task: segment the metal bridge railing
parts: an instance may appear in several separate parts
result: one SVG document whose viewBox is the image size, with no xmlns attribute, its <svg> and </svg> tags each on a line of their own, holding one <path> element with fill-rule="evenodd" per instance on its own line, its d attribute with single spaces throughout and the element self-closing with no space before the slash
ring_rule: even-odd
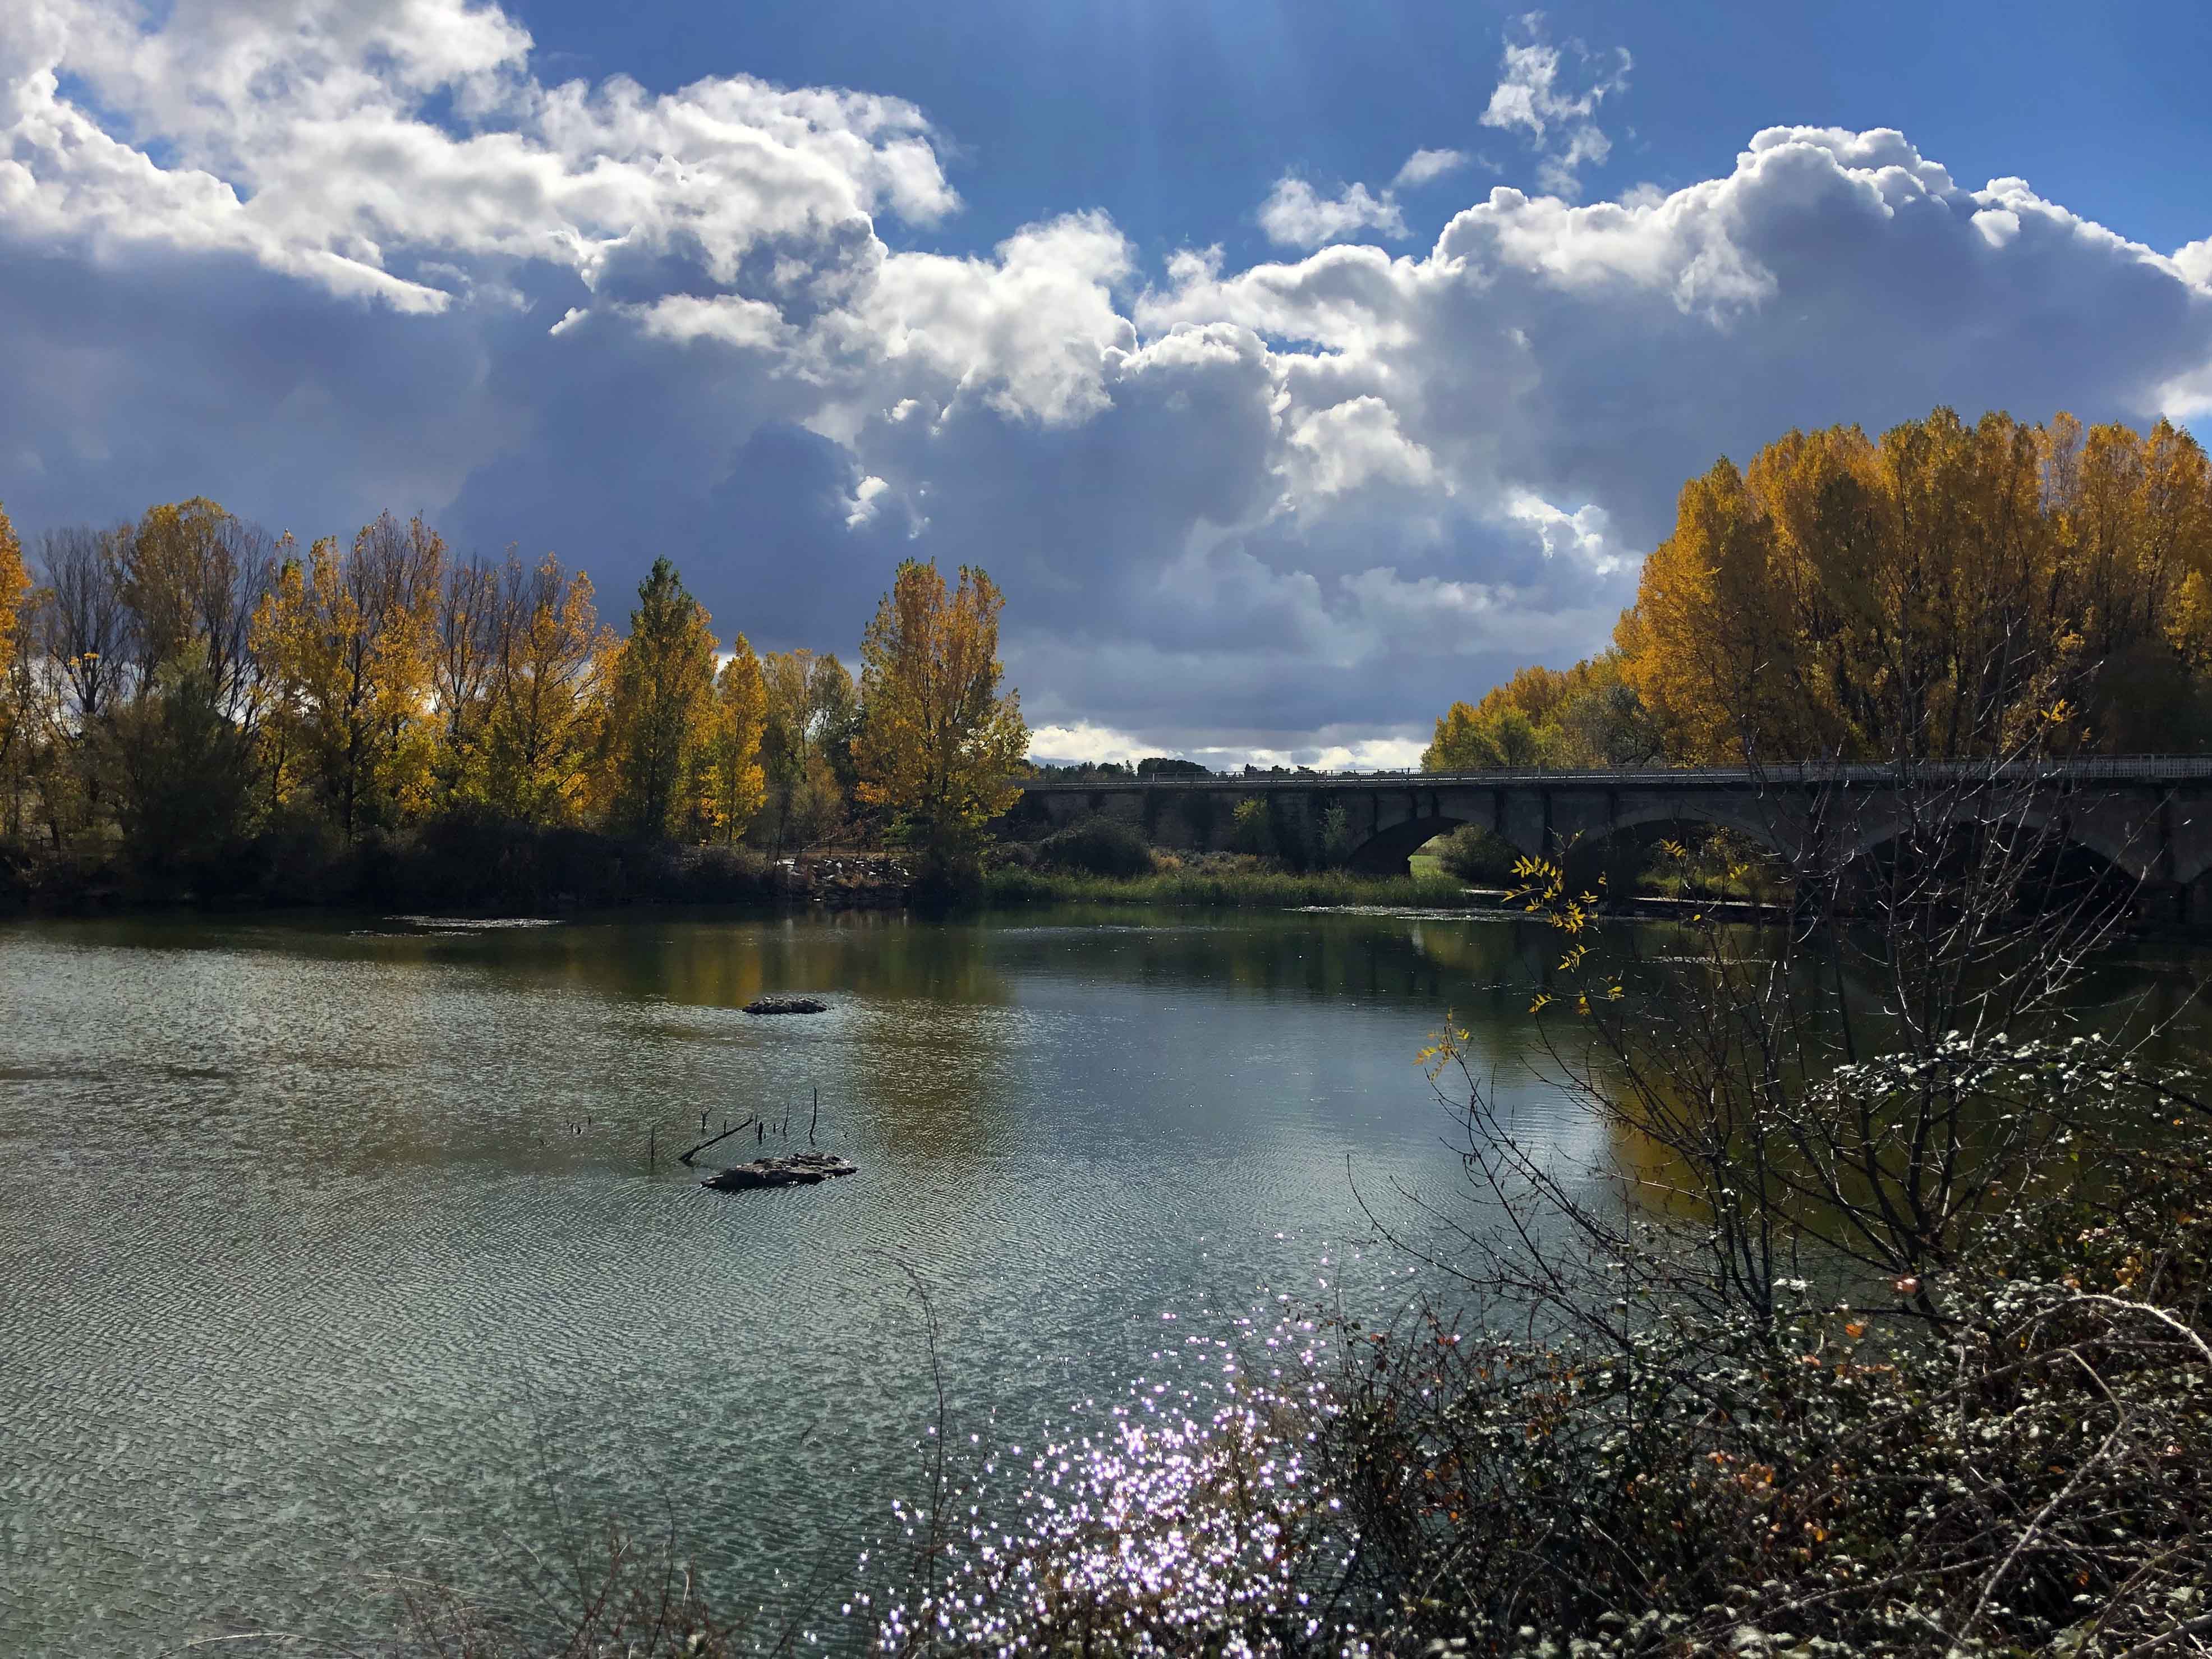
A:
<svg viewBox="0 0 2212 1659">
<path fill-rule="evenodd" d="M 1532 769 L 1449 773 L 1386 770 L 1302 773 L 1293 775 L 1021 779 L 1025 791 L 1109 793 L 1148 789 L 1183 790 L 1299 791 L 1326 787 L 1635 787 L 1660 789 L 1813 787 L 1832 785 L 1892 787 L 1905 782 L 2067 785 L 2086 783 L 2154 785 L 2212 779 L 2212 757 L 2191 756 L 2114 756 L 2063 760 L 1929 762 L 1900 766 L 1880 763 L 1793 763 L 1760 768 Z"/>
</svg>

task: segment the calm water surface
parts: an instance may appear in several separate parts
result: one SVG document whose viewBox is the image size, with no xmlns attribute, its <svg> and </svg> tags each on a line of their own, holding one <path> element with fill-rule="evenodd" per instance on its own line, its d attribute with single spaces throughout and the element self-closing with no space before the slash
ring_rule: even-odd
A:
<svg viewBox="0 0 2212 1659">
<path fill-rule="evenodd" d="M 910 1269 L 930 1289 L 958 1421 L 1011 1441 L 1144 1373 L 1164 1345 L 1163 1316 L 1328 1294 L 1402 1295 L 1401 1261 L 1370 1248 L 1346 1168 L 1370 1195 L 1453 1187 L 1448 1123 L 1412 1058 L 1449 1006 L 1473 1025 L 1498 1087 L 1565 1152 L 1591 1150 L 1589 1128 L 1538 1080 L 1526 988 L 1556 941 L 1508 921 L 1377 915 L 1097 913 L 953 925 L 872 915 L 781 921 L 635 920 L 528 927 L 405 922 L 83 921 L 0 927 L 0 1653 L 137 1654 L 250 1626 L 340 1636 L 389 1628 L 385 1573 L 440 1565 L 465 1580 L 609 1515 L 674 1529 L 724 1587 L 765 1595 L 826 1568 L 836 1577 L 921 1478 L 916 1442 L 934 1411 Z M 814 1188 L 720 1196 L 668 1159 L 708 1121 L 791 1113 L 799 1146 L 818 1088 L 822 1144 L 858 1161 L 861 1175 Z M 764 989 L 823 993 L 828 1015 L 769 1020 L 739 1012 Z"/>
<path fill-rule="evenodd" d="M 754 1587 L 843 1562 L 915 1476 L 933 1397 L 908 1266 L 931 1291 L 961 1420 L 1015 1437 L 1085 1398 L 1115 1392 L 1162 1346 L 1162 1314 L 1321 1292 L 1365 1227 L 1346 1179 L 1349 1156 L 1365 1190 L 1449 1182 L 1445 1121 L 1412 1058 L 1447 1006 L 1517 1007 L 1520 939 L 1508 923 L 1314 915 L 1100 922 L 1097 914 L 960 926 L 870 915 L 786 921 L 629 920 L 539 927 L 184 921 L 13 924 L 0 940 L 0 1652 L 153 1652 L 190 1637 L 258 1626 L 319 1633 L 374 1628 L 386 1612 L 376 1574 L 544 1545 L 566 1514 L 674 1520 L 726 1585 Z M 792 1113 L 799 1145 L 818 1087 L 823 1144 L 855 1158 L 864 1173 L 816 1188 L 728 1196 L 705 1192 L 667 1156 L 725 1118 Z M 823 992 L 829 1015 L 765 1020 L 739 1011 L 763 989 Z"/>
</svg>

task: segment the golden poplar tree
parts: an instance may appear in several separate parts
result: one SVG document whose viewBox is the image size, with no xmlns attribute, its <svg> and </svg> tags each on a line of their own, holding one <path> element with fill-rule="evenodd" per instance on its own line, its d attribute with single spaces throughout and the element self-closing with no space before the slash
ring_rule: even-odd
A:
<svg viewBox="0 0 2212 1659">
<path fill-rule="evenodd" d="M 495 811 L 523 823 L 539 824 L 574 817 L 584 799 L 592 758 L 600 739 L 609 665 L 616 648 L 613 635 L 598 621 L 592 586 L 586 574 L 568 572 L 550 555 L 527 572 L 512 558 L 504 574 L 500 610 L 502 618 L 484 738 L 486 799 Z"/>
<path fill-rule="evenodd" d="M 2117 424 L 2087 431 L 2065 415 L 2039 428 L 1994 413 L 1971 425 L 1941 409 L 1870 440 L 1855 426 L 1784 434 L 1741 473 L 1725 460 L 1682 489 L 1674 532 L 1645 562 L 1636 605 L 1615 636 L 1626 676 L 1686 760 L 1937 757 L 1999 753 L 2038 734 L 2114 750 L 2203 746 L 2212 736 L 2206 669 L 2212 665 L 2212 468 L 2196 441 L 2161 420 L 2146 434 Z"/>
<path fill-rule="evenodd" d="M 0 506 L 0 787 L 7 794 L 0 803 L 0 828 L 12 834 L 19 829 L 23 782 L 29 770 L 27 752 L 37 720 L 34 705 L 40 688 L 29 659 L 26 610 L 30 585 L 18 538 L 3 508 Z"/>
<path fill-rule="evenodd" d="M 30 585 L 18 538 L 3 507 L 0 505 L 0 661 L 11 655 Z"/>
<path fill-rule="evenodd" d="M 984 824 L 1009 808 L 1022 792 L 1018 775 L 1025 769 L 1029 736 L 1015 690 L 1000 691 L 1004 668 L 996 653 L 1002 597 L 983 571 L 963 566 L 953 592 L 934 566 L 909 560 L 901 565 L 863 639 L 860 728 L 854 746 L 860 799 L 887 808 L 923 845 L 942 857 L 970 849 Z"/>
<path fill-rule="evenodd" d="M 1634 692 L 1625 684 L 1617 650 L 1558 672 L 1541 665 L 1525 666 L 1474 704 L 1455 701 L 1437 724 L 1434 738 L 1422 757 L 1424 771 L 1457 771 L 1543 766 L 1589 768 L 1647 764 L 1662 750 L 1659 735 Z"/>
<path fill-rule="evenodd" d="M 427 804 L 435 740 L 432 653 L 444 556 L 444 542 L 418 518 L 402 527 L 387 514 L 362 531 L 347 553 L 328 537 L 314 543 L 305 560 L 287 559 L 254 618 L 253 648 L 272 684 L 273 750 L 281 758 L 274 787 L 280 799 L 308 791 L 319 797 L 347 836 L 399 818 Z"/>
<path fill-rule="evenodd" d="M 743 833 L 765 801 L 766 781 L 762 762 L 762 745 L 769 702 L 763 667 L 745 636 L 738 635 L 733 643 L 733 653 L 717 677 L 710 737 L 703 749 L 705 825 L 711 837 L 729 844 Z"/>
<path fill-rule="evenodd" d="M 836 656 L 802 648 L 766 654 L 760 659 L 768 701 L 761 755 L 767 789 L 768 828 L 775 845 L 810 843 L 836 830 L 843 817 L 848 781 L 845 775 L 858 698 L 850 675 Z"/>
<path fill-rule="evenodd" d="M 779 847 L 787 840 L 793 814 L 805 787 L 811 750 L 811 710 L 809 688 L 816 658 L 812 651 L 803 647 L 768 654 L 760 661 L 767 704 L 761 757 L 773 825 L 773 838 Z"/>
<path fill-rule="evenodd" d="M 1495 690 L 1477 706 L 1456 701 L 1437 721 L 1433 739 L 1422 756 L 1422 770 L 1432 772 L 1455 772 L 1516 769 L 1537 766 L 1547 758 L 1544 733 L 1519 706 L 1503 701 Z"/>
<path fill-rule="evenodd" d="M 500 568 L 471 560 L 451 566 L 442 580 L 429 641 L 431 680 L 438 720 L 432 769 L 434 796 L 439 808 L 447 810 L 484 801 L 488 793 L 487 737 L 507 636 L 514 620 L 505 604 L 507 591 Z"/>
<path fill-rule="evenodd" d="M 235 717 L 250 715 L 255 665 L 249 644 L 252 616 L 269 581 L 276 550 L 267 534 L 206 497 L 194 497 L 183 501 L 153 506 L 118 537 L 119 597 L 130 617 L 137 679 L 149 684 L 164 668 L 191 659 L 205 665 L 224 708 Z"/>
<path fill-rule="evenodd" d="M 606 732 L 605 782 L 610 823 L 617 832 L 648 840 L 662 840 L 690 829 L 700 812 L 701 750 L 711 734 L 714 708 L 714 642 L 707 611 L 686 591 L 672 563 L 658 558 L 639 590 L 640 602 L 611 666 L 612 688 Z"/>
</svg>

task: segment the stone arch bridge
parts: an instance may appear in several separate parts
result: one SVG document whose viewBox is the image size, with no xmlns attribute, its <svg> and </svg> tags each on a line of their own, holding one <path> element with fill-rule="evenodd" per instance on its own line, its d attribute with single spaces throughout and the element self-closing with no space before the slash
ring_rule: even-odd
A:
<svg viewBox="0 0 2212 1659">
<path fill-rule="evenodd" d="M 1317 848 L 1323 815 L 1341 805 L 1355 840 L 1352 867 L 1379 873 L 1406 872 L 1407 857 L 1433 836 L 1473 823 L 1527 854 L 1567 857 L 1577 881 L 1638 860 L 1651 841 L 1686 823 L 1719 826 L 1748 836 L 1794 861 L 1810 856 L 1832 870 L 1878 848 L 1933 808 L 1958 822 L 2022 821 L 2094 853 L 2148 889 L 2166 890 L 2188 921 L 2212 925 L 2212 758 L 2115 757 L 1995 766 L 1988 763 L 1916 765 L 1811 764 L 1771 768 L 1501 771 L 1458 774 L 1357 773 L 1030 780 L 1001 828 L 1035 836 L 1096 814 L 1131 822 L 1156 846 L 1206 851 L 1229 847 L 1236 808 L 1249 799 L 1262 802 L 1280 841 L 1301 836 Z"/>
</svg>

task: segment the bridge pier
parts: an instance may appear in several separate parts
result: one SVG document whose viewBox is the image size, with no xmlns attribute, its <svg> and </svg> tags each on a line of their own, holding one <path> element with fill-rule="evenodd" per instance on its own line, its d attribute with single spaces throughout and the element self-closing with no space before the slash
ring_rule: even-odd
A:
<svg viewBox="0 0 2212 1659">
<path fill-rule="evenodd" d="M 2178 919 L 2181 925 L 2191 929 L 2212 931 L 2212 871 L 2180 885 L 2178 893 Z"/>
</svg>

